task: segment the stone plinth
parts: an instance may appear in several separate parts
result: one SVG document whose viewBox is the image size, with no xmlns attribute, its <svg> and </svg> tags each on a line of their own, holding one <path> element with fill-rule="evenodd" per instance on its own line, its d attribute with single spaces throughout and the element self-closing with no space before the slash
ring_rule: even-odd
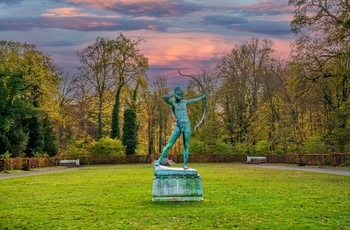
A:
<svg viewBox="0 0 350 230">
<path fill-rule="evenodd" d="M 153 196 L 153 201 L 202 201 L 202 187 L 201 178 L 196 169 L 188 169 L 184 170 L 183 168 L 171 168 L 163 166 L 156 166 L 155 169 L 155 173 L 152 192 Z"/>
</svg>

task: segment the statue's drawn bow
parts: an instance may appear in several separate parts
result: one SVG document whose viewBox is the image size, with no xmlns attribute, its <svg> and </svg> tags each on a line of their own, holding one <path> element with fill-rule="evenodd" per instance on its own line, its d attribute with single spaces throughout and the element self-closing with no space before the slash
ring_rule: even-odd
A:
<svg viewBox="0 0 350 230">
<path fill-rule="evenodd" d="M 194 131 L 195 133 L 197 128 L 204 120 L 204 119 L 206 111 L 206 99 L 204 99 L 203 102 L 203 112 L 202 117 L 198 124 L 195 126 Z M 181 73 L 179 69 L 178 72 L 181 76 L 189 77 L 195 80 L 200 86 L 204 94 L 205 94 L 205 91 L 203 86 L 198 79 L 197 80 L 194 76 L 190 75 L 186 75 Z"/>
</svg>

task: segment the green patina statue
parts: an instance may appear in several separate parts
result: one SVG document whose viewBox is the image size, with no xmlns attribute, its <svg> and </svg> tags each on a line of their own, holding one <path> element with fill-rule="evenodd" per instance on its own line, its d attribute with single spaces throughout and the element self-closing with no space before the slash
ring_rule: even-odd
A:
<svg viewBox="0 0 350 230">
<path fill-rule="evenodd" d="M 179 86 L 174 89 L 174 94 L 168 94 L 161 96 L 167 103 L 171 105 L 172 110 L 176 118 L 176 124 L 173 131 L 171 135 L 168 143 L 165 147 L 160 157 L 155 164 L 155 166 L 159 166 L 163 158 L 167 155 L 169 150 L 174 144 L 181 134 L 183 135 L 183 144 L 184 150 L 183 154 L 184 158 L 183 163 L 183 168 L 188 169 L 186 164 L 188 159 L 189 153 L 189 147 L 190 133 L 191 129 L 186 107 L 187 105 L 203 100 L 207 97 L 206 93 L 202 96 L 194 99 L 188 100 L 183 100 L 183 92 Z M 175 97 L 175 100 L 171 99 L 171 97 Z M 204 117 L 204 113 L 202 119 L 202 121 Z M 197 128 L 199 124 L 195 127 Z"/>
</svg>

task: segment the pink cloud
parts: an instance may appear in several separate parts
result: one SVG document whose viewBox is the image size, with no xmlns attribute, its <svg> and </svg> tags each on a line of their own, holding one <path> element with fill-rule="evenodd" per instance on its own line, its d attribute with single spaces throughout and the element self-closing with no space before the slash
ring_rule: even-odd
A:
<svg viewBox="0 0 350 230">
<path fill-rule="evenodd" d="M 286 59 L 288 58 L 291 50 L 290 44 L 291 46 L 291 41 L 287 41 L 274 39 L 270 39 L 273 41 L 273 48 L 281 58 Z"/>
<path fill-rule="evenodd" d="M 86 5 L 94 7 L 100 9 L 105 9 L 112 8 L 117 5 L 137 4 L 144 3 L 153 4 L 154 6 L 154 4 L 158 5 L 166 3 L 166 1 L 164 0 L 107 0 L 109 1 L 103 0 L 68 0 L 65 2 L 68 2 L 81 5 Z"/>
<path fill-rule="evenodd" d="M 64 8 L 59 8 L 47 9 L 45 14 L 42 14 L 42 16 L 47 17 L 81 17 L 100 18 L 121 18 L 121 16 L 110 15 L 106 15 L 102 16 L 92 13 L 88 13 L 82 12 L 82 10 L 78 8 L 71 7 L 68 7 Z"/>
<path fill-rule="evenodd" d="M 201 72 L 203 68 L 214 67 L 218 60 L 225 52 L 229 52 L 235 46 L 246 40 L 247 37 L 236 38 L 240 40 L 234 40 L 235 38 L 219 35 L 200 33 L 202 34 L 194 33 L 169 34 L 159 33 L 155 34 L 149 31 L 142 33 L 146 41 L 140 45 L 141 52 L 149 59 L 149 65 L 152 71 L 151 70 L 148 76 L 152 78 L 156 75 L 163 75 L 167 77 L 170 86 L 175 86 L 179 85 L 183 86 L 187 84 L 188 79 L 182 77 L 177 73 L 178 69 L 187 74 L 193 74 L 195 75 Z M 287 59 L 290 52 L 290 41 L 286 41 L 275 39 L 271 39 L 273 42 L 273 48 L 278 56 L 282 58 Z M 132 37 L 138 37 L 140 33 L 134 32 L 129 32 L 124 35 Z"/>
<path fill-rule="evenodd" d="M 66 7 L 68 8 L 63 8 L 47 9 L 46 12 L 48 12 L 44 14 L 41 16 L 54 17 L 80 17 L 84 16 L 91 17 L 95 17 L 96 15 L 97 14 L 87 13 L 82 13 L 80 9 L 71 7 Z"/>
<path fill-rule="evenodd" d="M 197 60 L 205 60 L 219 57 L 221 53 L 230 49 L 231 45 L 225 44 L 223 36 L 210 34 L 187 33 L 185 34 L 158 34 L 157 37 L 153 37 L 149 39 L 145 36 L 147 42 L 142 45 L 142 50 L 146 53 L 151 65 L 164 66 L 172 66 L 173 64 L 180 65 L 186 68 L 193 68 L 193 62 Z"/>
</svg>

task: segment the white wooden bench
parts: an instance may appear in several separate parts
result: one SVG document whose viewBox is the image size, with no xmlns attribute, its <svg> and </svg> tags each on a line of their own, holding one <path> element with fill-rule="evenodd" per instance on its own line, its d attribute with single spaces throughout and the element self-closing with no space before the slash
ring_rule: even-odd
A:
<svg viewBox="0 0 350 230">
<path fill-rule="evenodd" d="M 60 165 L 73 165 L 71 164 L 78 166 L 80 165 L 80 160 L 78 159 L 74 160 L 60 160 Z"/>
<path fill-rule="evenodd" d="M 245 163 L 252 164 L 258 164 L 265 163 L 267 162 L 266 157 L 260 156 L 253 157 L 247 156 L 247 162 Z"/>
</svg>

